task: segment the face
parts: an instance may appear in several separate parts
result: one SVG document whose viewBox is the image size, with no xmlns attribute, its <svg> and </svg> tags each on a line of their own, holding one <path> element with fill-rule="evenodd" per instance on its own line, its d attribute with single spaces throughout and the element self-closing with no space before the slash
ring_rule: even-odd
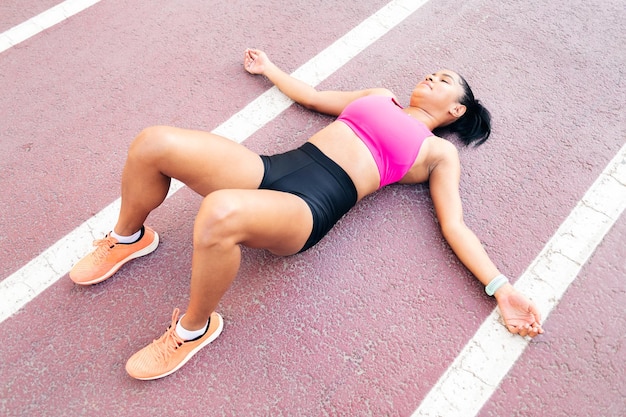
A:
<svg viewBox="0 0 626 417">
<path fill-rule="evenodd" d="M 411 105 L 422 108 L 432 114 L 448 114 L 454 119 L 459 117 L 464 113 L 465 109 L 459 102 L 465 93 L 460 76 L 454 72 L 449 70 L 442 70 L 426 76 L 414 89 L 411 95 Z"/>
</svg>

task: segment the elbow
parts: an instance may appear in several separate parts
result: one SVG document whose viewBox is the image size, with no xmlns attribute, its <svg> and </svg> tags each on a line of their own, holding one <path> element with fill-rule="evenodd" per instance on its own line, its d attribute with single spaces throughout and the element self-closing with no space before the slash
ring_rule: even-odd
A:
<svg viewBox="0 0 626 417">
<path fill-rule="evenodd" d="M 444 238 L 449 242 L 457 236 L 465 230 L 467 229 L 467 227 L 462 219 L 454 221 L 450 221 L 441 224 L 441 230 Z"/>
<path fill-rule="evenodd" d="M 313 90 L 304 95 L 299 102 L 299 104 L 306 108 L 313 111 L 320 112 L 322 108 L 322 104 L 319 92 L 315 90 Z"/>
</svg>

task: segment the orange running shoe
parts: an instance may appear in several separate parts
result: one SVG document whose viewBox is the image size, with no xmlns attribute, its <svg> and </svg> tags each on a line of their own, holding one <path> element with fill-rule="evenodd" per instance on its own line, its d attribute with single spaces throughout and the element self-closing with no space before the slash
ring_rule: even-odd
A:
<svg viewBox="0 0 626 417">
<path fill-rule="evenodd" d="M 170 327 L 161 337 L 131 356 L 126 365 L 126 370 L 131 377 L 142 380 L 151 380 L 168 376 L 180 368 L 186 363 L 202 348 L 209 344 L 219 336 L 223 328 L 223 319 L 218 313 L 213 312 L 210 317 L 210 322 L 205 333 L 196 339 L 185 341 L 180 338 L 175 331 L 179 314 L 179 309 L 175 309 L 173 313 Z"/>
<path fill-rule="evenodd" d="M 130 244 L 119 243 L 116 239 L 108 235 L 103 239 L 94 241 L 95 250 L 80 260 L 72 269 L 69 274 L 70 278 L 77 284 L 84 285 L 89 285 L 98 283 L 105 280 L 111 276 L 127 262 L 131 260 L 148 254 L 154 251 L 157 247 L 159 243 L 159 236 L 155 231 L 148 227 L 142 227 L 142 232 L 141 236 L 137 242 Z"/>
</svg>

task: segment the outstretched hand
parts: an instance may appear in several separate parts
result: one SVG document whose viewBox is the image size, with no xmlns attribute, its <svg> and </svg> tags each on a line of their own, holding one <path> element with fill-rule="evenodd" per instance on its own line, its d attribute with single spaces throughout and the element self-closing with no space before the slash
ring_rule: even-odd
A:
<svg viewBox="0 0 626 417">
<path fill-rule="evenodd" d="M 257 49 L 249 48 L 245 50 L 244 59 L 244 66 L 247 71 L 252 74 L 263 74 L 267 67 L 271 62 L 267 56 L 263 51 Z"/>
<path fill-rule="evenodd" d="M 506 327 L 512 334 L 518 334 L 523 337 L 528 336 L 532 338 L 544 332 L 541 325 L 541 316 L 535 304 L 511 286 L 508 288 L 502 288 L 500 294 L 496 293 L 497 302 Z"/>
</svg>

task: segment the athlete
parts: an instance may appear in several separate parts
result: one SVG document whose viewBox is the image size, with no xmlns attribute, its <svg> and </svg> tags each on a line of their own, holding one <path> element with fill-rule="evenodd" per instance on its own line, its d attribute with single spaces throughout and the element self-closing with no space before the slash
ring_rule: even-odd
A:
<svg viewBox="0 0 626 417">
<path fill-rule="evenodd" d="M 149 380 L 164 377 L 179 369 L 198 351 L 216 338 L 222 332 L 223 320 L 215 309 L 238 272 L 241 255 L 240 245 L 266 249 L 277 255 L 286 256 L 306 250 L 318 242 L 339 219 L 362 198 L 389 184 L 395 183 L 410 184 L 428 182 L 434 207 L 443 235 L 457 256 L 496 299 L 506 327 L 511 333 L 533 337 L 543 332 L 540 314 L 534 304 L 512 286 L 490 259 L 476 236 L 464 223 L 459 189 L 460 163 L 457 149 L 452 143 L 433 134 L 433 130 L 444 128 L 457 134 L 465 145 L 480 145 L 487 139 L 491 130 L 489 112 L 476 100 L 466 81 L 454 71 L 442 70 L 425 77 L 411 93 L 408 107 L 403 108 L 389 90 L 381 88 L 352 91 L 319 91 L 282 71 L 259 49 L 246 49 L 243 66 L 249 73 L 264 75 L 289 97 L 304 107 L 338 117 L 297 149 L 275 156 L 259 156 L 242 145 L 211 133 L 159 126 L 145 129 L 132 141 L 122 176 L 122 202 L 117 224 L 105 238 L 94 242 L 95 250 L 78 262 L 69 274 L 76 284 L 91 285 L 107 279 L 129 260 L 151 253 L 158 247 L 158 233 L 143 224 L 150 213 L 164 201 L 173 177 L 204 197 L 194 224 L 190 300 L 185 314 L 179 317 L 179 309 L 174 309 L 171 326 L 162 336 L 132 356 L 126 364 L 126 371 L 134 378 Z"/>
</svg>

